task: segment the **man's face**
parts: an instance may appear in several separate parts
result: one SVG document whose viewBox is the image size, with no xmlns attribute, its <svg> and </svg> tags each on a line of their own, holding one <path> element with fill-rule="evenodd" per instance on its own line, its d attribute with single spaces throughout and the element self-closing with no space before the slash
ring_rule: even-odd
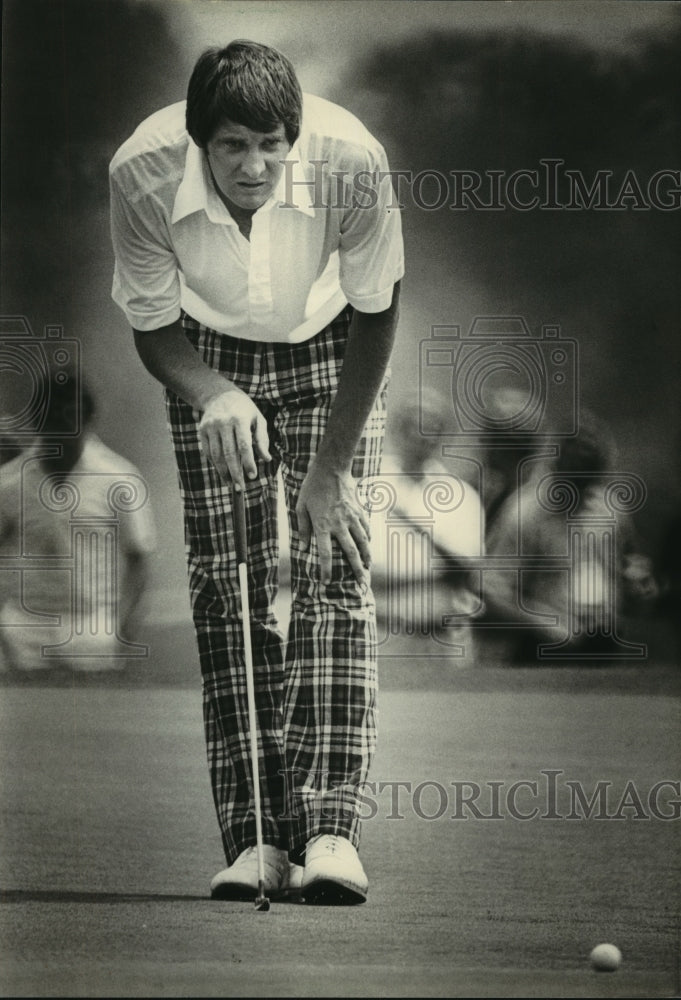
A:
<svg viewBox="0 0 681 1000">
<path fill-rule="evenodd" d="M 225 197 L 239 208 L 253 210 L 260 208 L 271 196 L 280 178 L 283 168 L 282 161 L 290 150 L 283 124 L 278 125 L 274 131 L 266 133 L 256 132 L 241 124 L 225 121 L 216 130 L 206 147 L 207 156 L 215 181 Z"/>
</svg>

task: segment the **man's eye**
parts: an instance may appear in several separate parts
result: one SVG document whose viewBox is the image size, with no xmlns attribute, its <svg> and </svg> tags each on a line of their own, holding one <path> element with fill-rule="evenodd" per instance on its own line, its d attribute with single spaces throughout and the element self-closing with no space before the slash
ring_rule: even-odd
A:
<svg viewBox="0 0 681 1000">
<path fill-rule="evenodd" d="M 278 149 L 281 143 L 281 139 L 272 139 L 266 140 L 263 144 L 263 148 L 267 151 L 273 151 Z"/>
</svg>

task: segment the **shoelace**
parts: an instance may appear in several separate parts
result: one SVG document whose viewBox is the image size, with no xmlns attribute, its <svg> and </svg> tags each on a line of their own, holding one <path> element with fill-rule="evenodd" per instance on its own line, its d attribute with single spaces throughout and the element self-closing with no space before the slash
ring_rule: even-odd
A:
<svg viewBox="0 0 681 1000">
<path fill-rule="evenodd" d="M 240 864 L 244 864 L 248 863 L 257 850 L 256 846 L 251 845 L 240 855 L 238 861 Z M 281 864 L 275 863 L 271 860 L 265 858 L 265 868 L 275 868 L 281 872 L 283 869 L 288 867 L 288 859 L 285 859 Z"/>
<path fill-rule="evenodd" d="M 325 843 L 325 847 L 328 853 L 335 854 L 340 845 L 339 844 L 339 837 L 335 835 L 327 835 L 327 839 Z"/>
</svg>

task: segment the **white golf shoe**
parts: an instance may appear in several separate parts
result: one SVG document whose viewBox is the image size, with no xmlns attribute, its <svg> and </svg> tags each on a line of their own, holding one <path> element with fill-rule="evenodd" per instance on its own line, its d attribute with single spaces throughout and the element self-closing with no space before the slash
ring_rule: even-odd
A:
<svg viewBox="0 0 681 1000">
<path fill-rule="evenodd" d="M 351 905 L 365 902 L 368 890 L 368 880 L 355 848 L 349 840 L 338 835 L 321 834 L 312 838 L 306 846 L 305 863 L 301 888 L 301 893 L 306 903 L 326 905 Z"/>
<path fill-rule="evenodd" d="M 210 888 L 212 898 L 222 900 L 254 900 L 258 892 L 258 865 L 257 850 L 254 845 L 243 851 L 231 866 L 220 871 L 211 881 Z M 290 868 L 287 852 L 271 845 L 263 845 L 264 877 L 264 892 L 266 896 L 278 897 L 289 890 Z"/>
</svg>

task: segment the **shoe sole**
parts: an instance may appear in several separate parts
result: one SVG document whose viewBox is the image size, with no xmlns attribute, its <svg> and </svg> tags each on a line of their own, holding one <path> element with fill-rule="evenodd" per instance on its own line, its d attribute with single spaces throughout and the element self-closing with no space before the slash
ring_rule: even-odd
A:
<svg viewBox="0 0 681 1000">
<path fill-rule="evenodd" d="M 247 883 L 226 883 L 218 886 L 211 892 L 211 899 L 223 901 L 245 901 L 254 902 L 259 892 Z M 265 889 L 265 895 L 272 901 L 300 898 L 300 888 L 287 887 L 269 892 Z"/>
<path fill-rule="evenodd" d="M 328 905 L 332 906 L 345 905 L 358 905 L 364 903 L 367 897 L 365 892 L 331 879 L 319 879 L 302 888 L 300 893 L 305 903 L 311 905 Z"/>
<path fill-rule="evenodd" d="M 215 900 L 242 901 L 254 901 L 257 895 L 257 890 L 247 884 L 243 884 L 231 882 L 219 885 L 211 892 L 211 898 Z"/>
</svg>

